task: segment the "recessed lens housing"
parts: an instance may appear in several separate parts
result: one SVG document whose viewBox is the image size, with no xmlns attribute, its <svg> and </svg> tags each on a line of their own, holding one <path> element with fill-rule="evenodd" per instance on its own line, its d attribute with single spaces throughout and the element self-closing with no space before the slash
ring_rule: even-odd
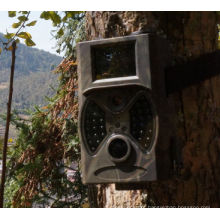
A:
<svg viewBox="0 0 220 220">
<path fill-rule="evenodd" d="M 108 151 L 111 157 L 111 160 L 115 162 L 120 162 L 125 161 L 128 157 L 130 153 L 130 143 L 129 145 L 128 141 L 118 137 L 114 137 L 116 138 L 110 140 L 109 143 L 108 147 Z"/>
</svg>

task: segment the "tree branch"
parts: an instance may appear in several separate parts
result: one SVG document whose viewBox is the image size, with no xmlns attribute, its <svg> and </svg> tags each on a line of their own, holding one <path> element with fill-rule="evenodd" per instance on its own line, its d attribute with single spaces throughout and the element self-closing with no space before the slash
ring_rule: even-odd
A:
<svg viewBox="0 0 220 220">
<path fill-rule="evenodd" d="M 10 121 L 11 113 L 11 108 L 13 89 L 14 70 L 15 64 L 15 54 L 16 48 L 16 44 L 15 40 L 12 44 L 12 57 L 11 70 L 10 79 L 9 94 L 7 106 L 7 113 L 6 126 L 4 140 L 3 152 L 2 169 L 1 181 L 0 194 L 0 208 L 3 208 L 4 200 L 4 188 L 6 176 L 6 166 L 7 152 L 7 148 L 9 132 Z"/>
<path fill-rule="evenodd" d="M 7 43 L 5 46 L 5 50 L 9 44 L 13 41 L 14 41 L 15 38 L 23 27 L 24 27 L 24 25 L 27 21 L 30 14 L 30 11 L 29 11 L 26 17 L 26 18 L 25 22 L 24 20 L 20 27 L 15 34 Z"/>
</svg>

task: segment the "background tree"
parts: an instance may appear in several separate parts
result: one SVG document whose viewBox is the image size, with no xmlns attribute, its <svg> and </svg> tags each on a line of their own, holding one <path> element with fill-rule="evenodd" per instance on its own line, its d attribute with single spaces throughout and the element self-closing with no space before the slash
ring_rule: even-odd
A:
<svg viewBox="0 0 220 220">
<path fill-rule="evenodd" d="M 74 55 L 72 52 L 72 60 L 68 59 L 64 60 L 57 70 L 60 72 L 59 84 L 57 93 L 53 98 L 48 98 L 49 104 L 41 108 L 36 107 L 36 109 L 31 115 L 28 121 L 22 119 L 15 115 L 12 120 L 18 130 L 18 136 L 14 146 L 11 150 L 8 162 L 6 193 L 4 207 L 81 207 L 86 201 L 86 187 L 82 185 L 78 166 L 79 160 L 79 146 L 76 125 L 77 127 L 77 98 L 75 91 L 77 86 L 76 73 L 76 65 L 73 61 Z M 59 15 L 58 12 L 50 11 L 41 12 L 41 18 L 52 21 L 53 25 L 58 28 L 56 34 L 61 38 L 65 32 L 65 25 L 70 19 L 76 28 L 78 21 L 74 22 L 74 17 L 78 15 L 79 20 L 83 18 L 83 13 L 79 12 L 64 12 Z M 31 39 L 31 35 L 27 32 L 21 32 L 28 19 L 30 12 L 18 12 L 18 20 L 21 20 L 20 14 L 24 14 L 22 18 L 22 22 L 14 23 L 12 26 L 17 29 L 16 33 L 8 33 L 4 35 L 9 41 L 2 43 L 5 49 L 10 49 L 10 42 L 18 42 L 18 38 L 23 38 L 26 45 L 31 46 L 35 45 Z M 72 37 L 58 45 L 60 47 L 67 43 L 74 44 L 76 38 Z M 74 171 L 72 179 L 68 177 L 68 171 Z M 15 17 L 17 12 L 9 12 L 9 17 Z M 31 26 L 36 25 L 36 20 L 26 25 Z M 63 47 L 68 53 L 68 48 Z"/>
<path fill-rule="evenodd" d="M 166 181 L 158 181 L 146 184 L 145 190 L 117 191 L 114 184 L 106 185 L 100 185 L 91 188 L 91 193 L 98 199 L 93 201 L 93 204 L 99 207 L 128 207 L 169 206 L 204 206 L 219 207 L 220 201 L 220 168 L 219 164 L 220 150 L 220 126 L 219 122 L 220 110 L 220 77 L 216 76 L 188 87 L 179 92 L 176 92 L 169 96 L 169 101 L 175 104 L 174 122 L 175 124 L 175 137 L 183 142 L 181 149 L 182 153 L 182 167 L 179 167 L 179 172 L 170 179 Z M 167 38 L 170 44 L 172 51 L 172 60 L 173 64 L 183 63 L 198 57 L 203 54 L 215 51 L 217 47 L 218 34 L 217 25 L 219 20 L 217 12 L 86 12 L 86 30 L 87 40 L 123 36 L 128 35 L 135 31 L 152 32 Z"/>
</svg>

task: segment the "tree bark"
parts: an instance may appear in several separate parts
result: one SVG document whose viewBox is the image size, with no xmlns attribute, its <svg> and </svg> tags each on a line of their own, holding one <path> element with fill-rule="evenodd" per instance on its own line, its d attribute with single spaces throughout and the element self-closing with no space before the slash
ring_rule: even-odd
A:
<svg viewBox="0 0 220 220">
<path fill-rule="evenodd" d="M 170 102 L 174 103 L 175 109 L 175 114 L 173 118 L 176 138 L 183 141 L 182 154 L 183 165 L 179 170 L 178 174 L 173 175 L 169 180 L 152 182 L 146 183 L 145 190 L 138 190 L 124 191 L 116 190 L 114 184 L 96 186 L 96 202 L 98 207 L 141 207 L 164 206 L 200 206 L 220 207 L 220 168 L 219 164 L 220 150 L 220 76 L 215 76 L 186 88 L 169 96 Z M 86 17 L 86 31 L 88 40 L 128 35 L 135 31 L 154 32 L 167 38 L 170 44 L 172 52 L 172 62 L 175 64 L 183 63 L 198 57 L 204 54 L 215 51 L 217 47 L 218 32 L 217 28 L 218 16 L 216 12 L 87 12 Z"/>
</svg>

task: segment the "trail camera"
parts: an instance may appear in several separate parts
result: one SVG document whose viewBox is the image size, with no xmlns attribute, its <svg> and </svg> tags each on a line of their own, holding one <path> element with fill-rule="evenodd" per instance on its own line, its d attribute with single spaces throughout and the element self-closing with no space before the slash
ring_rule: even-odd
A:
<svg viewBox="0 0 220 220">
<path fill-rule="evenodd" d="M 170 131 L 163 126 L 167 122 L 166 107 L 167 108 L 165 87 L 164 70 L 168 60 L 167 45 L 165 40 L 156 36 L 145 34 L 131 36 L 121 37 L 83 42 L 78 44 L 77 49 L 79 69 L 79 130 L 81 142 L 82 168 L 83 181 L 85 184 L 98 183 L 131 183 L 158 180 L 160 166 L 164 166 L 163 162 L 166 155 L 164 154 Z M 157 147 L 163 159 L 157 160 Z"/>
</svg>

